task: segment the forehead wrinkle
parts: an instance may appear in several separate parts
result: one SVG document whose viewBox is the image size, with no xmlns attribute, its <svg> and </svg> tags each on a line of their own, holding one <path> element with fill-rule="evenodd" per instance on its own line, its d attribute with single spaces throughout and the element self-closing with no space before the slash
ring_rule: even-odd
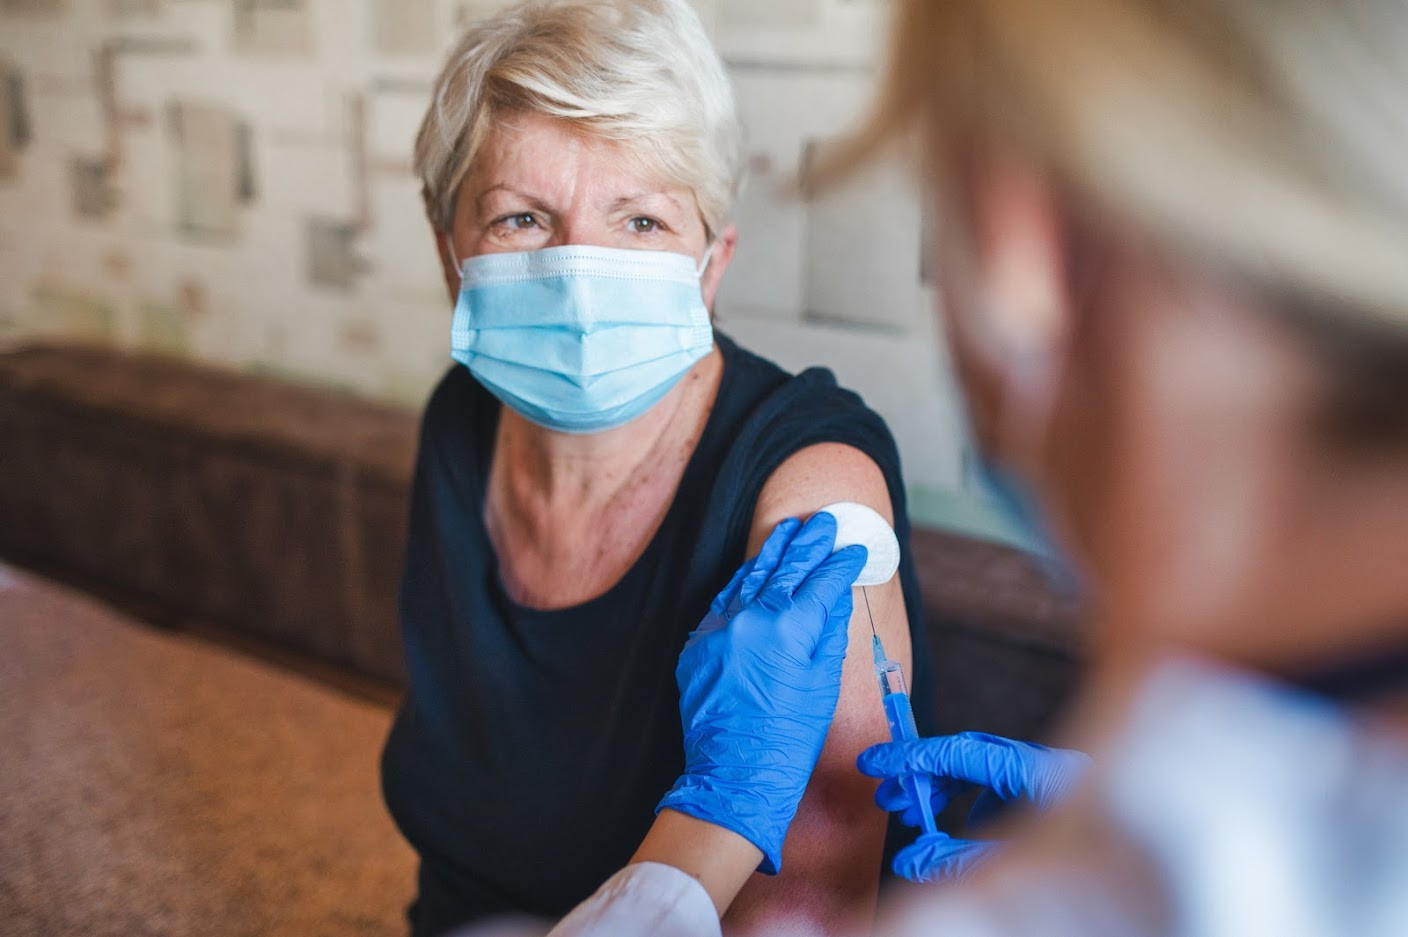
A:
<svg viewBox="0 0 1408 937">
<path fill-rule="evenodd" d="M 533 202 L 536 210 L 558 214 L 591 204 L 603 214 L 663 200 L 682 217 L 692 217 L 697 211 L 691 207 L 692 197 L 681 197 L 688 189 L 660 178 L 646 162 L 619 141 L 597 136 L 554 119 L 524 113 L 501 122 L 486 142 L 484 154 L 471 178 L 487 187 L 475 192 L 475 206 L 482 211 L 482 202 L 495 190 L 507 191 Z"/>
<path fill-rule="evenodd" d="M 581 159 L 584 141 L 577 134 L 542 132 L 543 124 L 529 120 L 516 120 L 500 124 L 487 140 L 482 157 L 470 177 L 494 182 L 480 193 L 485 196 L 496 189 L 503 189 L 543 205 L 558 199 L 573 201 L 586 160 Z"/>
<path fill-rule="evenodd" d="M 668 191 L 662 190 L 655 190 L 636 193 L 619 197 L 610 203 L 610 210 L 615 211 L 627 208 L 640 206 L 644 207 L 655 201 L 662 199 L 668 202 L 675 209 L 681 213 L 685 213 L 685 207 L 677 197 Z"/>
<path fill-rule="evenodd" d="M 549 210 L 547 203 L 541 198 L 529 192 L 522 190 L 503 182 L 497 182 L 475 195 L 474 202 L 477 210 L 482 213 L 489 196 L 496 192 L 506 192 L 524 200 L 530 207 L 544 212 Z"/>
</svg>

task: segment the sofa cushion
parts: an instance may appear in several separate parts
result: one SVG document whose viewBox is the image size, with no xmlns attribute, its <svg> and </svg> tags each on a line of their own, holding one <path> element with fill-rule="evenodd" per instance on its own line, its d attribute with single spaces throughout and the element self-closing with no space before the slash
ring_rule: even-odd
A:
<svg viewBox="0 0 1408 937">
<path fill-rule="evenodd" d="M 0 355 L 0 436 L 7 452 L 0 460 L 0 551 L 17 560 L 66 573 L 167 605 L 186 615 L 249 631 L 374 676 L 398 679 L 404 674 L 394 612 L 417 422 L 413 412 L 279 381 L 165 359 L 91 348 L 33 347 Z"/>
</svg>

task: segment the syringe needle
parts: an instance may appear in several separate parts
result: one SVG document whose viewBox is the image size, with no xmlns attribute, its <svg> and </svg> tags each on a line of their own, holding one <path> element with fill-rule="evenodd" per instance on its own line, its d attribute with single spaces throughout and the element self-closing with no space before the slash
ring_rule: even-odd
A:
<svg viewBox="0 0 1408 937">
<path fill-rule="evenodd" d="M 873 636 L 878 636 L 875 626 L 873 616 L 868 598 L 868 594 L 866 587 L 862 586 L 861 590 L 865 604 L 869 621 L 872 629 Z"/>
</svg>

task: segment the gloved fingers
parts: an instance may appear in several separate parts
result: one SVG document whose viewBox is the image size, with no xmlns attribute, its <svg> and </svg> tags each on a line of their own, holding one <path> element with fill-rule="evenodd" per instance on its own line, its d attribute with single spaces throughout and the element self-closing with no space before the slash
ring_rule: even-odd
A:
<svg viewBox="0 0 1408 937">
<path fill-rule="evenodd" d="M 999 850 L 1002 845 L 998 842 L 954 839 L 942 833 L 921 835 L 914 843 L 899 851 L 892 862 L 892 868 L 897 875 L 914 882 L 933 882 L 949 880 L 963 880 Z"/>
<path fill-rule="evenodd" d="M 802 621 L 816 621 L 819 626 L 816 630 L 800 629 L 791 637 L 797 641 L 795 653 L 805 655 L 803 659 L 816 661 L 824 636 L 830 634 L 840 643 L 841 657 L 844 658 L 845 636 L 853 608 L 852 583 L 865 563 L 866 549 L 859 545 L 852 545 L 834 553 L 821 563 L 805 580 L 790 601 L 797 610 Z M 843 636 L 837 636 L 833 633 L 839 624 Z M 840 663 L 838 658 L 832 663 Z"/>
<path fill-rule="evenodd" d="M 971 731 L 955 733 L 954 738 L 966 741 L 975 745 L 987 745 L 997 749 L 1004 749 L 1009 750 L 1027 755 L 1031 753 L 1053 751 L 1049 747 L 1039 743 L 1013 739 L 985 732 Z"/>
<path fill-rule="evenodd" d="M 922 822 L 920 811 L 898 778 L 890 778 L 883 781 L 878 787 L 874 797 L 876 804 L 885 811 L 897 813 L 901 822 L 908 826 L 919 827 Z M 933 813 L 937 814 L 943 811 L 951 799 L 961 793 L 969 785 L 947 778 L 933 778 L 931 786 L 930 805 Z"/>
<path fill-rule="evenodd" d="M 1093 765 L 1093 760 L 1085 752 L 1065 749 L 1042 749 L 1043 753 L 1036 756 L 1041 766 L 1038 776 L 1030 795 L 1039 810 L 1046 810 L 1051 806 L 1062 801 L 1080 784 Z"/>
<path fill-rule="evenodd" d="M 790 543 L 801 527 L 801 522 L 796 518 L 786 518 L 775 526 L 752 562 L 751 568 L 741 583 L 735 600 L 742 605 L 751 604 L 762 590 L 777 567 Z"/>
<path fill-rule="evenodd" d="M 874 796 L 875 803 L 883 810 L 887 812 L 903 811 L 913 806 L 911 798 L 896 778 L 887 778 L 881 782 Z"/>
<path fill-rule="evenodd" d="M 971 746 L 967 761 L 976 769 L 980 764 L 989 777 L 987 784 L 994 796 L 975 804 L 975 822 L 980 822 L 991 814 L 996 806 L 994 800 L 1009 801 L 1021 798 L 1029 799 L 1041 811 L 1064 799 L 1082 779 L 1092 762 L 1084 752 L 1053 748 L 1037 743 L 1015 740 L 986 733 L 966 732 L 953 737 L 965 748 Z"/>
<path fill-rule="evenodd" d="M 856 580 L 867 562 L 868 554 L 866 547 L 860 544 L 852 544 L 841 548 L 828 556 L 811 570 L 796 588 L 793 597 L 797 603 L 814 602 L 829 609 L 844 596 L 850 596 Z"/>
<path fill-rule="evenodd" d="M 837 528 L 834 516 L 825 512 L 818 512 L 810 517 L 791 540 L 763 589 L 762 598 L 764 605 L 773 609 L 780 609 L 786 606 L 807 577 L 832 555 Z"/>
<path fill-rule="evenodd" d="M 753 570 L 757 557 L 745 561 L 736 571 L 725 587 L 715 596 L 710 605 L 711 615 L 724 619 L 713 626 L 716 628 L 721 627 L 736 609 L 735 608 L 744 579 Z"/>
<path fill-rule="evenodd" d="M 811 659 L 814 666 L 821 667 L 835 679 L 838 685 L 848 646 L 852 602 L 850 590 L 846 590 L 837 599 L 826 616 L 819 637 L 811 651 Z"/>
<path fill-rule="evenodd" d="M 873 777 L 896 777 L 906 773 L 923 772 L 939 777 L 949 777 L 991 788 L 1002 798 L 1011 799 L 1025 792 L 1029 764 L 1011 740 L 974 732 L 876 745 L 862 752 L 857 761 L 858 770 Z"/>
<path fill-rule="evenodd" d="M 877 777 L 893 777 L 916 771 L 968 781 L 990 789 L 997 798 L 1007 801 L 1026 797 L 1042 810 L 1064 798 L 1080 781 L 1092 763 L 1088 756 L 1078 751 L 1055 749 L 982 733 L 967 732 L 958 734 L 876 746 L 862 753 L 856 762 L 860 772 Z"/>
<path fill-rule="evenodd" d="M 931 745 L 949 737 L 942 736 L 908 741 L 879 743 L 863 750 L 857 758 L 857 768 L 863 774 L 880 779 L 892 779 L 919 770 L 940 776 L 948 776 L 948 772 L 934 772 L 930 766 L 935 760 L 930 753 Z"/>
</svg>

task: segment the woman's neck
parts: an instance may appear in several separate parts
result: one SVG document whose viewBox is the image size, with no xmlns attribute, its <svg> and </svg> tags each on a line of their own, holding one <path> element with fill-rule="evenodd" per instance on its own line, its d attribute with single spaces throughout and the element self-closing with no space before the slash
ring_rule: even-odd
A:
<svg viewBox="0 0 1408 937">
<path fill-rule="evenodd" d="M 526 501 L 547 507 L 579 510 L 608 500 L 684 450 L 687 456 L 707 419 L 722 368 L 721 356 L 716 349 L 700 361 L 650 410 L 623 426 L 595 433 L 569 434 L 546 429 L 530 422 L 507 407 L 502 410 L 495 447 L 495 470 L 506 484 L 504 491 L 516 501 Z"/>
<path fill-rule="evenodd" d="M 693 366 L 668 394 L 645 414 L 622 427 L 590 435 L 569 435 L 548 431 L 505 409 L 501 415 L 484 508 L 484 523 L 497 557 L 501 582 L 516 602 L 542 609 L 570 607 L 603 593 L 622 577 L 640 557 L 666 517 L 708 419 L 724 370 L 718 348 Z"/>
</svg>

